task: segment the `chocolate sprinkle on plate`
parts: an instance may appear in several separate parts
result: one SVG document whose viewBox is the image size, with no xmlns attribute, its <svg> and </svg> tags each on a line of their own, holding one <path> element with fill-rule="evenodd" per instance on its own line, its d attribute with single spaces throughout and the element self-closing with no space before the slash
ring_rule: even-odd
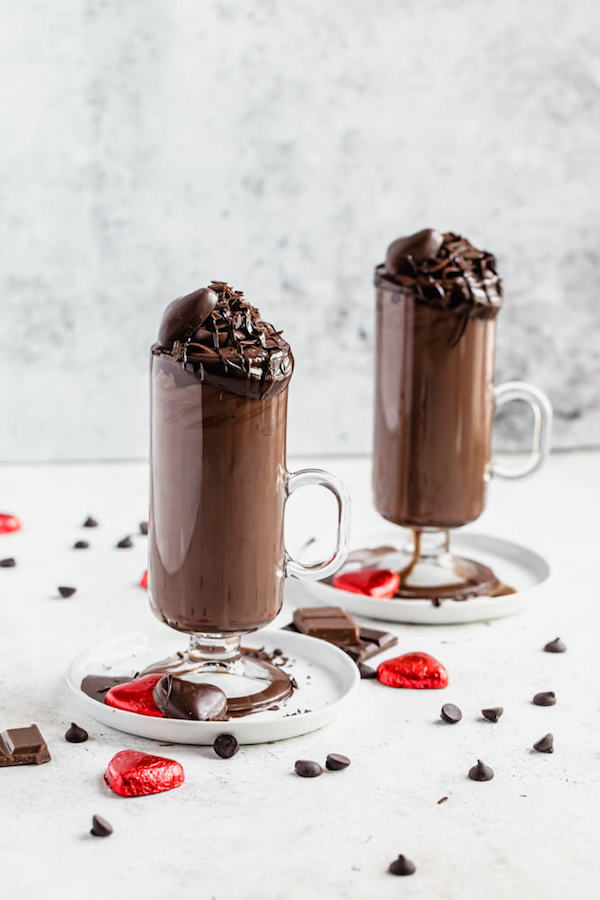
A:
<svg viewBox="0 0 600 900">
<path fill-rule="evenodd" d="M 139 525 L 140 534 L 145 535 L 149 534 L 148 533 L 148 522 L 146 521 L 142 521 Z"/>
<path fill-rule="evenodd" d="M 119 541 L 116 545 L 117 548 L 129 548 L 133 547 L 133 542 L 130 536 L 126 536 Z"/>
<path fill-rule="evenodd" d="M 451 703 L 447 703 L 442 706 L 440 714 L 443 721 L 452 724 L 458 723 L 462 718 L 462 713 L 459 707 Z"/>
<path fill-rule="evenodd" d="M 325 765 L 328 770 L 333 771 L 341 770 L 348 767 L 351 763 L 351 761 L 346 755 L 331 753 L 333 754 L 328 754 Z"/>
<path fill-rule="evenodd" d="M 239 751 L 239 744 L 234 735 L 228 734 L 220 734 L 214 741 L 213 746 L 215 753 L 220 757 L 224 759 L 228 759 L 234 756 Z"/>
<path fill-rule="evenodd" d="M 388 871 L 395 876 L 408 876 L 414 874 L 416 870 L 415 864 L 404 856 L 400 854 L 390 865 Z"/>
<path fill-rule="evenodd" d="M 84 540 L 78 540 L 73 545 L 74 549 L 86 549 L 90 547 L 89 542 L 88 542 Z"/>
<path fill-rule="evenodd" d="M 66 598 L 71 597 L 77 591 L 76 587 L 68 586 L 59 586 L 58 591 L 61 597 Z"/>
<path fill-rule="evenodd" d="M 311 778 L 316 777 L 322 774 L 323 770 L 320 764 L 315 761 L 307 760 L 299 760 L 295 762 L 295 771 L 299 776 Z"/>
<path fill-rule="evenodd" d="M 470 769 L 467 776 L 472 780 L 481 782 L 493 780 L 494 775 L 493 769 L 480 760 L 478 760 L 477 764 Z"/>
<path fill-rule="evenodd" d="M 8 568 L 16 566 L 16 562 L 15 558 L 9 557 L 10 558 L 5 558 L 0 560 L 0 567 Z"/>
<path fill-rule="evenodd" d="M 95 836 L 104 837 L 111 835 L 113 832 L 113 827 L 107 820 L 100 816 L 94 815 L 92 819 L 92 826 L 90 833 Z"/>
<path fill-rule="evenodd" d="M 98 525 L 98 521 L 94 518 L 90 516 L 89 515 L 83 523 L 83 527 L 91 528 L 92 527 L 97 527 Z"/>
<path fill-rule="evenodd" d="M 554 691 L 547 691 L 545 692 L 540 692 L 535 694 L 533 698 L 533 704 L 540 706 L 547 707 L 552 706 L 556 704 L 556 696 Z"/>
<path fill-rule="evenodd" d="M 558 637 L 553 640 L 547 643 L 544 647 L 544 652 L 555 653 L 562 653 L 566 651 L 566 646 L 562 640 Z"/>
<path fill-rule="evenodd" d="M 89 735 L 87 731 L 73 722 L 72 722 L 64 736 L 66 741 L 72 743 L 82 743 L 88 740 Z"/>
<path fill-rule="evenodd" d="M 502 707 L 495 707 L 493 708 L 487 708 L 481 710 L 482 716 L 487 720 L 496 723 L 503 714 L 504 708 Z"/>
<path fill-rule="evenodd" d="M 535 743 L 534 742 L 533 748 L 537 751 L 541 753 L 554 753 L 553 739 L 554 740 L 552 733 L 548 733 Z"/>
</svg>

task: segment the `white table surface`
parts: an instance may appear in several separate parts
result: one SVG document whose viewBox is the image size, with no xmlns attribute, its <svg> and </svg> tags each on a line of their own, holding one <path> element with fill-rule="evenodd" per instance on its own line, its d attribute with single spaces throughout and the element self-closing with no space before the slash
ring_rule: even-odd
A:
<svg viewBox="0 0 600 900">
<path fill-rule="evenodd" d="M 600 878 L 599 829 L 600 736 L 598 732 L 600 611 L 597 571 L 599 558 L 600 452 L 553 456 L 543 471 L 525 481 L 494 483 L 486 512 L 474 529 L 527 543 L 549 557 L 555 573 L 534 604 L 521 616 L 490 623 L 443 627 L 389 626 L 400 638 L 394 654 L 419 649 L 438 657 L 449 669 L 451 684 L 445 691 L 402 691 L 363 680 L 342 718 L 325 730 L 282 743 L 242 748 L 231 761 L 218 760 L 211 748 L 175 747 L 161 751 L 180 760 L 187 774 L 184 786 L 170 793 L 134 799 L 119 798 L 104 787 L 101 774 L 113 753 L 125 748 L 156 750 L 152 742 L 118 733 L 77 715 L 90 734 L 88 743 L 73 746 L 62 738 L 75 710 L 63 680 L 67 664 L 81 647 L 116 633 L 154 626 L 145 593 L 136 583 L 145 565 L 145 538 L 137 536 L 133 550 L 116 550 L 113 545 L 147 515 L 147 466 L 137 463 L 5 466 L 0 468 L 0 509 L 20 515 L 24 531 L 0 538 L 0 557 L 15 555 L 18 567 L 0 570 L 0 729 L 38 723 L 50 746 L 53 762 L 43 766 L 0 769 L 0 881 L 2 897 L 171 898 L 182 895 L 221 900 L 291 900 L 309 898 L 573 898 L 597 896 Z M 331 458 L 322 462 L 346 481 L 354 500 L 355 543 L 380 522 L 370 506 L 369 460 Z M 351 756 L 350 769 L 308 781 L 291 774 L 297 758 L 323 759 L 329 751 Z M 291 545 L 317 533 L 325 520 L 306 502 L 289 511 Z M 396 879 L 385 870 L 399 852 L 415 861 L 418 872 L 410 878 Z M 472 783 L 465 775 L 479 756 L 496 770 L 490 783 Z M 440 705 L 451 700 L 463 708 L 463 722 L 450 727 L 439 722 Z M 91 814 L 100 813 L 115 826 L 108 840 L 89 836 Z M 554 755 L 532 753 L 531 744 L 549 730 L 555 735 Z M 554 708 L 532 706 L 534 692 L 554 689 L 559 700 Z M 480 708 L 504 705 L 505 715 L 495 726 L 480 719 Z M 559 634 L 569 646 L 565 655 L 545 654 L 541 646 Z M 77 594 L 67 601 L 56 597 L 57 584 L 77 585 Z M 99 529 L 79 527 L 88 513 L 100 519 Z M 78 537 L 92 542 L 87 552 L 70 549 Z M 290 596 L 279 623 L 289 622 Z"/>
</svg>

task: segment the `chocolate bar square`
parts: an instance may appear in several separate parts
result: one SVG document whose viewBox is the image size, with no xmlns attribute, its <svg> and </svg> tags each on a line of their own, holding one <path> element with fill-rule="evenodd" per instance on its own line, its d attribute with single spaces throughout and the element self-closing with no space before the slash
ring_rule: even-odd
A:
<svg viewBox="0 0 600 900">
<path fill-rule="evenodd" d="M 348 613 L 340 607 L 306 607 L 295 610 L 293 618 L 294 623 L 298 630 L 304 634 L 325 640 L 337 645 L 356 643 L 359 639 L 359 630 L 357 625 Z"/>
<path fill-rule="evenodd" d="M 51 757 L 46 743 L 37 725 L 33 724 L 27 727 L 8 729 L 0 733 L 0 767 L 23 765 L 41 764 L 50 761 Z"/>
</svg>

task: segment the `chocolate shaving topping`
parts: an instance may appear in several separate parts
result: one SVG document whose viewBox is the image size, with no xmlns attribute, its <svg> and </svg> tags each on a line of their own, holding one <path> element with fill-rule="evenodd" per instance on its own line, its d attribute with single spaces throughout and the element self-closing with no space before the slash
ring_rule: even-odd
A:
<svg viewBox="0 0 600 900">
<path fill-rule="evenodd" d="M 186 340 L 176 340 L 168 344 L 155 344 L 152 351 L 156 354 L 167 353 L 189 370 L 193 371 L 199 380 L 233 393 L 255 398 L 265 398 L 275 395 L 285 388 L 293 371 L 293 357 L 289 346 L 273 326 L 262 319 L 257 308 L 244 299 L 243 292 L 234 290 L 225 282 L 212 281 L 210 289 L 218 299 L 207 317 Z"/>
<path fill-rule="evenodd" d="M 377 284 L 385 283 L 415 294 L 418 301 L 438 309 L 446 310 L 465 317 L 494 318 L 502 305 L 502 285 L 496 270 L 496 261 L 491 253 L 476 248 L 466 238 L 451 232 L 441 234 L 430 228 L 406 238 L 402 238 L 392 243 L 388 249 L 386 263 L 377 267 L 375 279 Z"/>
</svg>

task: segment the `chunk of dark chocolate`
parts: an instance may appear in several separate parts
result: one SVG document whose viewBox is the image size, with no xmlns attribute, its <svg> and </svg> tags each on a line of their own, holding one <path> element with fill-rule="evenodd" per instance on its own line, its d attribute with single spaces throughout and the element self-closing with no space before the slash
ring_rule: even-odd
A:
<svg viewBox="0 0 600 900">
<path fill-rule="evenodd" d="M 327 756 L 325 765 L 328 770 L 335 771 L 346 768 L 351 765 L 351 761 L 347 756 L 340 754 L 332 753 Z"/>
<path fill-rule="evenodd" d="M 296 610 L 293 617 L 295 625 L 301 633 L 328 641 L 337 645 L 348 644 L 357 644 L 359 640 L 359 630 L 357 625 L 349 614 L 340 607 L 304 607 Z"/>
<path fill-rule="evenodd" d="M 92 527 L 97 527 L 98 525 L 98 521 L 94 518 L 90 516 L 88 516 L 83 523 L 83 527 L 91 528 Z"/>
<path fill-rule="evenodd" d="M 50 761 L 51 757 L 46 743 L 37 725 L 33 724 L 27 727 L 8 729 L 0 733 L 0 767 L 23 765 L 38 765 Z"/>
<path fill-rule="evenodd" d="M 81 743 L 87 741 L 89 736 L 87 731 L 73 722 L 72 722 L 65 734 L 65 741 L 72 743 Z"/>
<path fill-rule="evenodd" d="M 12 557 L 7 557 L 9 558 L 4 558 L 0 560 L 0 567 L 8 568 L 16 566 L 16 560 Z"/>
<path fill-rule="evenodd" d="M 235 736 L 231 734 L 222 734 L 217 736 L 213 744 L 213 749 L 218 756 L 224 759 L 228 759 L 234 756 L 239 751 L 239 743 Z"/>
<path fill-rule="evenodd" d="M 92 819 L 92 825 L 90 832 L 92 835 L 100 837 L 106 837 L 113 833 L 113 827 L 107 820 L 100 816 L 94 815 Z"/>
<path fill-rule="evenodd" d="M 311 777 L 316 777 L 322 774 L 323 770 L 320 764 L 315 761 L 309 760 L 299 760 L 295 762 L 295 771 L 299 776 L 313 778 Z"/>
<path fill-rule="evenodd" d="M 76 593 L 76 587 L 70 586 L 59 586 L 58 591 L 61 597 L 66 598 L 70 597 Z"/>
</svg>

